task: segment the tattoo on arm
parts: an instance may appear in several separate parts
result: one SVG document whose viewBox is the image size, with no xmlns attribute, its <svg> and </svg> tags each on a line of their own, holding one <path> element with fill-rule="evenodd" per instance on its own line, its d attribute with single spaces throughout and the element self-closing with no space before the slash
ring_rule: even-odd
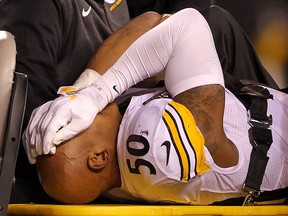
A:
<svg viewBox="0 0 288 216">
<path fill-rule="evenodd" d="M 189 111 L 193 114 L 195 120 L 198 127 L 201 131 L 205 139 L 205 143 L 206 147 L 208 147 L 210 152 L 215 152 L 218 148 L 217 140 L 217 136 L 222 135 L 223 129 L 223 124 L 224 102 L 224 88 L 219 85 L 206 85 L 187 90 L 173 98 L 173 100 L 182 104 L 187 107 Z"/>
<path fill-rule="evenodd" d="M 218 166 L 225 167 L 235 166 L 238 162 L 239 155 L 236 147 L 233 142 L 226 137 L 223 127 L 223 120 L 225 100 L 225 92 L 223 87 L 219 85 L 207 85 L 194 88 L 186 91 L 180 94 L 172 99 L 178 102 L 187 107 L 194 117 L 197 125 L 203 135 L 205 139 L 205 145 L 208 149 L 214 160 L 214 161 Z"/>
</svg>

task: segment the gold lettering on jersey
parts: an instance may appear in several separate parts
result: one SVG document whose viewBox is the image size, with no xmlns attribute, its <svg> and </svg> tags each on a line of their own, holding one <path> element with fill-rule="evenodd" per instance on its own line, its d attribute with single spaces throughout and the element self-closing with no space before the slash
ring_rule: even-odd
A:
<svg viewBox="0 0 288 216">
<path fill-rule="evenodd" d="M 112 11 L 123 1 L 121 0 L 117 0 L 110 8 L 109 10 Z"/>
</svg>

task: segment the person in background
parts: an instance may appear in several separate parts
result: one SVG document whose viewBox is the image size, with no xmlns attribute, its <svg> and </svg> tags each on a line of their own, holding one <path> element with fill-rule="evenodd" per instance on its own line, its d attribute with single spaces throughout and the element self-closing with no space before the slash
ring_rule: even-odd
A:
<svg viewBox="0 0 288 216">
<path fill-rule="evenodd" d="M 109 1 L 47 0 L 43 0 L 39 1 L 35 0 L 22 1 L 12 0 L 2 0 L 0 3 L 0 29 L 8 31 L 14 35 L 17 48 L 16 71 L 27 74 L 28 78 L 28 92 L 26 112 L 24 119 L 23 128 L 25 128 L 33 110 L 38 106 L 56 97 L 59 86 L 64 85 L 72 85 L 84 70 L 89 60 L 103 40 L 130 20 L 129 13 L 127 6 L 126 1 Z M 43 191 L 38 179 L 36 168 L 29 164 L 22 144 L 20 146 L 15 173 L 16 180 L 13 186 L 11 197 L 11 203 L 43 203 L 51 201 Z"/>
</svg>

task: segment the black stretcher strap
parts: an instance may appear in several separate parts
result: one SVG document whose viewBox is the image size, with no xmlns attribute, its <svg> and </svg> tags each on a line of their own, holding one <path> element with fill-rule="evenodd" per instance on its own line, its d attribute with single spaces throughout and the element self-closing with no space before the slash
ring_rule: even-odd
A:
<svg viewBox="0 0 288 216">
<path fill-rule="evenodd" d="M 249 141 L 253 143 L 254 143 L 250 158 L 249 167 L 245 182 L 245 189 L 256 191 L 260 192 L 260 188 L 265 171 L 265 169 L 269 159 L 269 157 L 267 157 L 267 153 L 271 145 L 272 141 L 272 135 L 271 130 L 267 129 L 257 128 L 251 127 L 249 131 L 249 137 L 254 140 Z"/>
<path fill-rule="evenodd" d="M 241 89 L 246 96 L 250 98 L 250 107 L 248 107 L 249 121 L 251 127 L 248 132 L 249 134 L 249 139 L 252 146 L 253 147 L 251 152 L 248 171 L 243 187 L 244 191 L 248 192 L 248 195 L 244 201 L 243 205 L 251 205 L 254 203 L 254 199 L 260 196 L 261 191 L 260 189 L 265 172 L 266 167 L 269 159 L 267 153 L 273 141 L 272 137 L 272 133 L 269 128 L 272 124 L 272 115 L 267 116 L 267 99 L 273 99 L 273 97 L 267 89 L 263 87 L 254 84 L 252 85 L 247 85 Z"/>
<path fill-rule="evenodd" d="M 273 200 L 281 198 L 287 198 L 287 193 L 288 187 L 272 191 L 261 191 L 260 189 L 265 172 L 266 166 L 269 159 L 267 153 L 273 141 L 271 130 L 269 128 L 272 124 L 272 116 L 267 114 L 267 100 L 273 98 L 268 89 L 256 84 L 244 84 L 239 80 L 228 74 L 225 74 L 225 85 L 242 103 L 246 108 L 249 116 L 249 123 L 251 127 L 248 132 L 249 134 L 249 138 L 252 148 L 247 175 L 244 183 L 243 188 L 248 194 L 244 200 L 243 205 L 253 205 L 254 201 L 257 201 L 265 199 Z"/>
</svg>

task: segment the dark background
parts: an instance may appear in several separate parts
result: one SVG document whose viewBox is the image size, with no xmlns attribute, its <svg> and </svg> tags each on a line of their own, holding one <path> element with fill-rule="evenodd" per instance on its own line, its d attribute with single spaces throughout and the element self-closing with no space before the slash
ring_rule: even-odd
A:
<svg viewBox="0 0 288 216">
<path fill-rule="evenodd" d="M 215 0 L 211 3 L 221 6 L 232 14 L 246 32 L 252 41 L 263 64 L 277 82 L 280 87 L 288 87 L 288 0 L 219 0 Z"/>
</svg>

